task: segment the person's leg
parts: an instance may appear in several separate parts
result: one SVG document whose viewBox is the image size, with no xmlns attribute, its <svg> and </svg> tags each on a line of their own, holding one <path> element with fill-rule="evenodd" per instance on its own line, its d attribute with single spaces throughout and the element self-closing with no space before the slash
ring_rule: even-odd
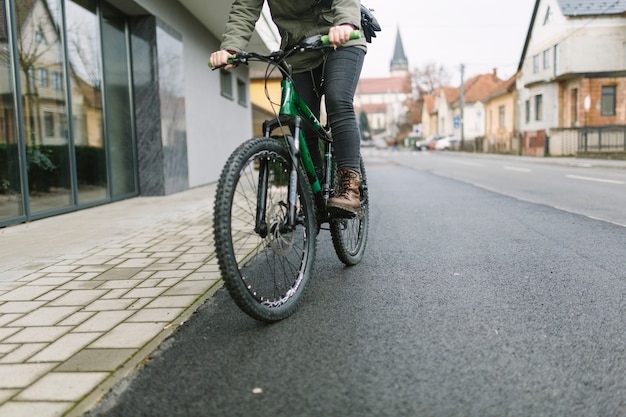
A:
<svg viewBox="0 0 626 417">
<path fill-rule="evenodd" d="M 342 217 L 361 213 L 360 196 L 360 131 L 353 105 L 353 100 L 364 59 L 365 51 L 358 48 L 350 47 L 338 49 L 329 55 L 325 69 L 325 80 L 324 87 L 327 113 L 332 132 L 338 177 L 334 196 L 329 199 L 327 205 L 328 210 L 335 216 Z"/>
<path fill-rule="evenodd" d="M 365 55 L 365 51 L 355 47 L 338 48 L 335 52 L 330 53 L 325 65 L 325 72 L 324 91 L 329 123 L 331 127 L 334 145 L 337 168 L 349 168 L 359 173 L 360 142 L 361 136 L 353 102 Z"/>
<path fill-rule="evenodd" d="M 318 119 L 320 116 L 320 107 L 321 101 L 320 96 L 322 95 L 321 88 L 322 68 L 320 67 L 315 70 L 297 74 L 292 76 L 296 90 L 300 96 Z M 302 126 L 311 157 L 315 167 L 318 178 L 322 181 L 323 175 L 323 163 L 319 145 L 319 141 L 317 135 L 311 126 L 307 122 L 303 122 Z"/>
</svg>

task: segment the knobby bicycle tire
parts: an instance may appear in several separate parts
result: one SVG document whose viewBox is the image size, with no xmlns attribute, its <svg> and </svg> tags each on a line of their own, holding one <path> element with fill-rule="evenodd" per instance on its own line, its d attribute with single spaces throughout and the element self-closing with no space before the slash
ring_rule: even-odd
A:
<svg viewBox="0 0 626 417">
<path fill-rule="evenodd" d="M 369 222 L 369 198 L 367 184 L 367 177 L 362 157 L 360 160 L 361 180 L 360 193 L 362 215 L 350 218 L 340 219 L 332 219 L 330 223 L 330 228 L 333 245 L 338 258 L 347 266 L 355 265 L 362 260 L 365 250 L 368 236 Z"/>
<path fill-rule="evenodd" d="M 284 319 L 295 312 L 302 300 L 312 274 L 316 245 L 316 218 L 313 197 L 306 175 L 300 165 L 297 172 L 298 188 L 297 224 L 294 231 L 281 231 L 280 224 L 284 221 L 287 211 L 289 174 L 291 170 L 291 160 L 288 150 L 279 140 L 267 138 L 254 138 L 241 145 L 231 154 L 222 171 L 217 187 L 214 210 L 214 236 L 216 253 L 221 274 L 228 292 L 240 309 L 250 316 L 261 321 L 272 322 Z M 255 230 L 257 210 L 257 195 L 259 188 L 259 167 L 264 163 L 268 164 L 268 177 L 266 213 L 267 226 L 264 233 Z"/>
</svg>

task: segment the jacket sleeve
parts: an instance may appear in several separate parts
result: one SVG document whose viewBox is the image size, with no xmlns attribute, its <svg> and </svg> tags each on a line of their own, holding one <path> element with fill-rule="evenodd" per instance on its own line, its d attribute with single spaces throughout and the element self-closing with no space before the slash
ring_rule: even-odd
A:
<svg viewBox="0 0 626 417">
<path fill-rule="evenodd" d="M 351 24 L 357 28 L 362 30 L 361 25 L 360 0 L 333 0 L 333 4 L 332 6 L 334 14 L 334 26 L 347 23 Z"/>
<path fill-rule="evenodd" d="M 232 4 L 228 22 L 223 35 L 220 49 L 224 50 L 241 51 L 246 49 L 261 13 L 264 0 L 235 0 Z"/>
</svg>

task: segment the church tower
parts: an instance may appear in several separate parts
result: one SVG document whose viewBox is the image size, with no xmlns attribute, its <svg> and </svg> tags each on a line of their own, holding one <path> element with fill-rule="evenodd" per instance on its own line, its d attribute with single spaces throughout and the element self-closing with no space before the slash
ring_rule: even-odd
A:
<svg viewBox="0 0 626 417">
<path fill-rule="evenodd" d="M 391 77 L 404 77 L 408 76 L 410 72 L 409 69 L 408 60 L 405 54 L 399 29 L 398 27 L 395 46 L 394 50 L 394 54 L 390 64 Z"/>
</svg>

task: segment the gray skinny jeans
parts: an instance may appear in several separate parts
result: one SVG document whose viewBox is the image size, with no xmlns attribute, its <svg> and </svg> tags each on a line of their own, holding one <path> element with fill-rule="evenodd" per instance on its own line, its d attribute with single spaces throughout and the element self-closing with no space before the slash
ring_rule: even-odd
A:
<svg viewBox="0 0 626 417">
<path fill-rule="evenodd" d="M 364 60 L 365 51 L 356 47 L 343 47 L 329 53 L 325 62 L 313 70 L 293 75 L 294 84 L 298 93 L 313 112 L 318 118 L 320 113 L 321 97 L 324 93 L 328 121 L 331 127 L 337 168 L 349 168 L 360 173 L 360 130 L 353 104 L 354 97 Z M 313 133 L 312 128 L 305 123 L 304 131 L 314 164 L 319 175 L 322 170 L 322 159 L 317 140 L 317 136 Z"/>
</svg>

